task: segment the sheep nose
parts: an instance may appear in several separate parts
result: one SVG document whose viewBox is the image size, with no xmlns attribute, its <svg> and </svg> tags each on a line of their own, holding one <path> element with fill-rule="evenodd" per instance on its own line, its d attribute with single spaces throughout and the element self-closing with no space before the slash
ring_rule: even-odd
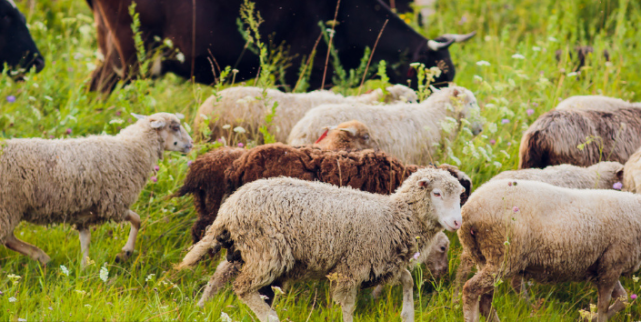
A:
<svg viewBox="0 0 641 322">
<path fill-rule="evenodd" d="M 456 229 L 459 229 L 461 226 L 461 222 L 457 220 L 454 220 L 453 223 Z"/>
</svg>

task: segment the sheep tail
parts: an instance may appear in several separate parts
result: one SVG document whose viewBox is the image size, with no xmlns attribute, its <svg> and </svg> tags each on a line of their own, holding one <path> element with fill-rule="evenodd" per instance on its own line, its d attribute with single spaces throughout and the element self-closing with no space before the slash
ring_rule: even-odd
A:
<svg viewBox="0 0 641 322">
<path fill-rule="evenodd" d="M 187 268 L 192 267 L 197 264 L 200 260 L 211 252 L 215 254 L 220 250 L 222 246 L 219 242 L 214 239 L 214 234 L 206 234 L 199 242 L 191 246 L 188 253 L 184 257 L 182 262 L 175 267 L 176 270 L 181 270 Z"/>
</svg>

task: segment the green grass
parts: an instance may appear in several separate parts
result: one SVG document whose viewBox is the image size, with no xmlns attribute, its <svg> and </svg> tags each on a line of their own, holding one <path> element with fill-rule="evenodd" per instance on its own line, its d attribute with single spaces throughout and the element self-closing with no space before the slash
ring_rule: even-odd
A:
<svg viewBox="0 0 641 322">
<path fill-rule="evenodd" d="M 641 101 L 640 81 L 641 55 L 638 44 L 641 37 L 641 3 L 629 0 L 567 0 L 465 0 L 451 1 L 439 0 L 436 13 L 422 34 L 432 37 L 445 33 L 461 33 L 478 30 L 479 34 L 468 43 L 450 47 L 457 69 L 456 83 L 472 90 L 477 96 L 487 123 L 483 134 L 473 139 L 464 128 L 453 142 L 449 142 L 436 161 L 457 164 L 479 185 L 501 171 L 517 168 L 520 133 L 539 116 L 551 109 L 562 99 L 576 94 L 600 94 Z M 193 271 L 177 272 L 172 270 L 190 244 L 189 229 L 196 216 L 190 199 L 168 199 L 169 195 L 179 187 L 187 170 L 187 161 L 196 157 L 195 152 L 187 156 L 168 153 L 160 165 L 157 183 L 148 183 L 133 209 L 144 219 L 134 256 L 125 264 L 114 264 L 114 258 L 124 244 L 129 230 L 129 224 L 106 224 L 93 229 L 90 257 L 96 263 L 81 271 L 78 233 L 67 225 L 38 226 L 22 223 L 16 231 L 16 236 L 43 249 L 53 260 L 46 267 L 4 248 L 0 248 L 0 320 L 112 321 L 149 320 L 220 321 L 221 311 L 229 314 L 234 321 L 253 321 L 254 317 L 229 288 L 200 310 L 195 304 L 215 262 L 204 262 Z M 170 74 L 159 80 L 140 80 L 116 91 L 105 101 L 86 91 L 91 69 L 98 63 L 92 15 L 83 0 L 44 0 L 18 3 L 29 20 L 33 36 L 47 61 L 47 66 L 41 74 L 27 76 L 24 82 L 16 83 L 5 76 L 0 76 L 0 137 L 64 137 L 103 133 L 113 134 L 131 122 L 130 112 L 145 114 L 162 111 L 183 113 L 190 124 L 200 103 L 214 92 L 213 88 L 187 82 Z M 576 321 L 579 311 L 596 302 L 596 291 L 589 284 L 532 285 L 533 302 L 527 304 L 503 282 L 495 294 L 494 305 L 503 321 Z M 282 320 L 301 321 L 340 321 L 340 308 L 330 299 L 327 283 L 298 283 L 287 294 L 277 297 L 275 307 Z M 441 281 L 427 283 L 420 294 L 415 294 L 416 321 L 462 321 L 462 307 L 452 301 L 452 279 L 461 250 L 456 235 L 449 234 L 452 241 L 450 275 Z M 388 288 L 380 300 L 372 301 L 369 290 L 361 292 L 356 314 L 360 321 L 400 321 L 401 295 L 398 288 Z M 565 54 L 560 64 L 555 61 L 554 52 L 561 48 L 565 53 L 577 44 L 592 44 L 596 53 L 579 77 L 568 75 L 574 67 Z M 628 309 L 616 316 L 615 321 L 633 321 L 641 319 L 641 308 L 634 300 Z M 628 293 L 639 293 L 640 284 L 630 278 L 623 278 Z M 606 64 L 599 55 L 604 48 L 610 50 L 611 62 Z M 109 273 L 106 282 L 99 277 L 104 264 Z M 5 98 L 11 94 L 17 97 L 16 103 L 8 103 Z M 9 274 L 20 275 L 20 280 L 13 282 Z M 407 15 L 410 24 L 417 25 L 412 16 Z M 69 275 L 64 274 L 61 265 L 68 267 Z M 489 65 L 478 66 L 478 61 L 487 61 Z M 519 53 L 524 59 L 512 58 Z"/>
</svg>

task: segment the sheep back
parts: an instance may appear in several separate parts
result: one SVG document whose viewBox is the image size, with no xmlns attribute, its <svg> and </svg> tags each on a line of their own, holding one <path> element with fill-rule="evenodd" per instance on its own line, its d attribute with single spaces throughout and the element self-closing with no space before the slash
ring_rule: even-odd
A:
<svg viewBox="0 0 641 322">
<path fill-rule="evenodd" d="M 570 164 L 586 167 L 602 161 L 614 161 L 624 164 L 629 157 L 641 144 L 641 109 L 631 107 L 609 111 L 603 110 L 573 109 L 557 110 L 551 111 L 543 115 L 528 128 L 521 139 L 519 168 L 543 168 L 549 165 Z M 594 141 L 584 146 L 583 150 L 578 149 L 579 145 L 586 143 L 589 137 Z"/>
<path fill-rule="evenodd" d="M 580 189 L 611 189 L 616 182 L 623 182 L 624 170 L 623 165 L 617 162 L 607 162 L 601 162 L 586 168 L 565 164 L 561 165 L 549 166 L 543 169 L 526 169 L 507 171 L 502 172 L 491 179 L 492 180 L 512 179 L 540 181 L 561 187 Z"/>
</svg>

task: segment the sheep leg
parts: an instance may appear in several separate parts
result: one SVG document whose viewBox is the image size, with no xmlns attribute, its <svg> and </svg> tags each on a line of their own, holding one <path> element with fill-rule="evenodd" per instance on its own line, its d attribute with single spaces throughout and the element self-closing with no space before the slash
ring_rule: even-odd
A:
<svg viewBox="0 0 641 322">
<path fill-rule="evenodd" d="M 372 296 L 375 300 L 379 298 L 384 288 L 384 286 L 382 285 L 377 285 L 372 292 Z"/>
<path fill-rule="evenodd" d="M 481 315 L 485 316 L 487 322 L 500 322 L 496 310 L 492 307 L 492 303 L 494 290 L 493 290 L 488 293 L 481 295 L 479 306 L 480 306 L 480 311 Z"/>
<path fill-rule="evenodd" d="M 413 288 L 413 279 L 411 274 L 408 269 L 404 269 L 401 273 L 400 280 L 403 287 L 403 306 L 401 314 L 402 321 L 407 322 L 414 322 L 414 311 Z"/>
<path fill-rule="evenodd" d="M 81 261 L 81 268 L 83 268 L 87 266 L 89 257 L 88 255 L 90 242 L 91 238 L 91 233 L 90 229 L 85 227 L 86 228 L 80 228 L 79 231 L 79 238 L 81 246 L 81 254 L 82 258 Z"/>
<path fill-rule="evenodd" d="M 487 265 L 473 277 L 464 284 L 463 291 L 463 299 L 464 321 L 467 322 L 478 322 L 480 318 L 479 311 L 479 297 L 482 295 L 491 293 L 494 288 L 494 276 L 499 271 L 488 265 Z"/>
<path fill-rule="evenodd" d="M 279 320 L 277 315 L 275 311 L 262 299 L 258 291 L 254 291 L 246 294 L 239 295 L 240 299 L 254 312 L 258 319 L 262 322 L 278 322 Z"/>
<path fill-rule="evenodd" d="M 116 258 L 116 262 L 124 262 L 130 257 L 133 252 L 135 247 L 135 243 L 140 226 L 141 222 L 140 218 L 138 214 L 128 209 L 128 213 L 124 219 L 130 222 L 131 227 L 128 239 L 120 254 L 118 254 Z"/>
<path fill-rule="evenodd" d="M 513 289 L 518 293 L 528 302 L 530 302 L 530 299 L 529 294 L 527 288 L 527 283 L 525 283 L 522 276 L 516 276 L 512 277 L 511 284 Z"/>
<path fill-rule="evenodd" d="M 236 262 L 232 263 L 225 260 L 219 264 L 207 285 L 198 304 L 199 307 L 204 307 L 206 301 L 207 301 L 216 294 L 230 281 L 240 273 L 241 264 Z"/>
<path fill-rule="evenodd" d="M 608 309 L 607 318 L 608 320 L 621 310 L 625 309 L 626 305 L 624 301 L 627 299 L 627 293 L 618 280 L 612 293 L 612 298 L 615 298 L 615 303 L 611 305 Z"/>
<path fill-rule="evenodd" d="M 12 231 L 7 237 L 5 244 L 6 247 L 12 250 L 27 256 L 35 260 L 39 261 L 42 265 L 46 265 L 50 261 L 50 257 L 43 251 L 37 247 L 22 241 L 16 238 Z"/>
<path fill-rule="evenodd" d="M 597 317 L 596 322 L 607 322 L 609 314 L 609 307 L 613 292 L 618 281 L 612 282 L 606 282 L 607 278 L 606 281 L 601 281 L 597 286 L 598 290 Z"/>
<path fill-rule="evenodd" d="M 355 309 L 357 290 L 357 288 L 352 286 L 342 285 L 339 281 L 339 284 L 334 292 L 333 296 L 334 300 L 340 304 L 342 308 L 343 318 L 343 322 L 353 322 L 353 313 Z"/>
<path fill-rule="evenodd" d="M 464 284 L 473 268 L 474 264 L 471 257 L 467 251 L 463 250 L 460 259 L 460 263 L 456 273 L 453 298 L 456 303 L 459 299 L 460 289 Z"/>
</svg>

